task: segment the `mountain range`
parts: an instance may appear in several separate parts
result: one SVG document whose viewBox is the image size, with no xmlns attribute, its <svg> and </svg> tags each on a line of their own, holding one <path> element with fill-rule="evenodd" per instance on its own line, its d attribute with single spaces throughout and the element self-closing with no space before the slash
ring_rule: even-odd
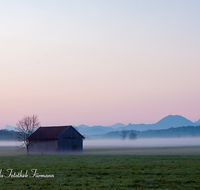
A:
<svg viewBox="0 0 200 190">
<path fill-rule="evenodd" d="M 185 126 L 200 126 L 200 120 L 193 122 L 189 120 L 182 116 L 178 115 L 168 115 L 160 120 L 156 123 L 152 124 L 132 124 L 130 123 L 127 125 L 121 123 L 117 123 L 113 125 L 109 126 L 94 126 L 90 127 L 86 125 L 80 125 L 75 128 L 79 131 L 79 132 L 85 136 L 95 135 L 99 135 L 108 133 L 112 131 L 116 131 L 127 130 L 144 131 L 149 130 L 168 129 L 173 127 L 173 128 Z M 5 129 L 10 130 L 14 130 L 15 128 L 11 126 L 7 125 L 6 125 Z"/>
<path fill-rule="evenodd" d="M 133 124 L 129 123 L 127 126 L 121 123 L 118 123 L 114 125 L 110 126 L 94 126 L 90 127 L 86 125 L 81 125 L 77 126 L 78 131 L 84 135 L 88 136 L 89 135 L 98 135 L 107 133 L 113 131 L 129 130 L 144 131 L 149 130 L 166 129 L 174 127 L 174 128 L 178 127 L 187 126 L 199 126 L 200 124 L 200 120 L 196 121 L 198 122 L 193 122 L 189 120 L 182 116 L 178 115 L 169 115 L 156 122 L 158 123 L 152 124 Z"/>
<path fill-rule="evenodd" d="M 111 126 L 94 126 L 90 127 L 86 125 L 80 125 L 75 128 L 82 134 L 85 135 L 89 135 L 104 134 L 112 131 L 121 130 L 124 128 L 126 128 L 126 125 L 125 125 L 121 123 L 117 123 Z"/>
<path fill-rule="evenodd" d="M 195 126 L 200 125 L 200 124 L 196 123 L 194 123 L 186 118 L 179 115 L 167 115 L 169 116 L 165 117 L 156 123 L 154 124 L 128 124 L 126 128 L 128 130 L 132 130 L 145 131 L 150 129 L 152 130 L 163 129 L 167 129 L 173 127 L 190 126 Z"/>
</svg>

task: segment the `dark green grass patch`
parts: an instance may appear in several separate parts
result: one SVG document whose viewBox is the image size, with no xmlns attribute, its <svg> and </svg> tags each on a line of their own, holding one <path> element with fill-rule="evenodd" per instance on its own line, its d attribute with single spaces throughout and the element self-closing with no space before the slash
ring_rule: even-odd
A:
<svg viewBox="0 0 200 190">
<path fill-rule="evenodd" d="M 0 178 L 1 189 L 27 189 L 105 189 L 199 189 L 200 185 L 200 155 L 184 155 L 180 156 L 176 155 L 102 155 L 53 155 L 43 156 L 39 155 L 37 156 L 14 156 L 0 157 L 0 169 L 3 169 L 2 174 L 7 175 L 6 169 L 12 169 L 16 172 L 24 171 L 28 170 L 28 173 L 31 177 L 31 169 L 38 169 L 38 174 L 53 174 L 55 178 Z"/>
</svg>

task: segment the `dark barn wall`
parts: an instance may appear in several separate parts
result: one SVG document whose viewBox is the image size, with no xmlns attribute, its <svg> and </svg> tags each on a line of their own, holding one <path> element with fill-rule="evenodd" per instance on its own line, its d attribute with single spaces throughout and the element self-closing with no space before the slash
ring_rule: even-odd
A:
<svg viewBox="0 0 200 190">
<path fill-rule="evenodd" d="M 63 134 L 61 134 L 58 140 L 58 150 L 62 152 L 63 151 L 82 151 L 83 147 L 83 140 L 81 135 L 72 127 L 68 128 Z"/>
<path fill-rule="evenodd" d="M 58 151 L 58 140 L 30 140 L 29 143 L 28 151 L 31 155 L 32 153 L 36 154 L 51 153 L 57 152 L 55 151 Z"/>
</svg>

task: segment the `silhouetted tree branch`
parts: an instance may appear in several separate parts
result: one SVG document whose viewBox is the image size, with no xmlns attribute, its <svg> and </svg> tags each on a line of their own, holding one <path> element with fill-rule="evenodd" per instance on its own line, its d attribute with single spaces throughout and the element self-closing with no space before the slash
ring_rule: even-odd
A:
<svg viewBox="0 0 200 190">
<path fill-rule="evenodd" d="M 27 138 L 40 126 L 40 123 L 37 115 L 32 115 L 34 116 L 25 116 L 23 119 L 19 120 L 17 124 L 15 125 L 17 126 L 16 131 L 16 140 L 20 142 L 20 145 L 18 145 L 22 148 L 26 148 L 28 152 L 28 150 L 29 142 Z"/>
</svg>

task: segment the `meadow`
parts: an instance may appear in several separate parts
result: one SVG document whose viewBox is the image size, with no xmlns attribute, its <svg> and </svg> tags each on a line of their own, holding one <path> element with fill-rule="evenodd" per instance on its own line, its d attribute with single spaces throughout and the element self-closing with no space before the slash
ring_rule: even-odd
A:
<svg viewBox="0 0 200 190">
<path fill-rule="evenodd" d="M 193 146 L 191 147 L 162 147 L 136 148 L 88 149 L 84 150 L 82 154 L 54 155 L 26 155 L 26 152 L 22 150 L 17 150 L 13 147 L 0 147 L 0 168 L 1 172 L 0 177 L 0 189 L 68 189 L 200 189 L 200 146 Z M 27 177 L 19 178 L 9 176 L 11 170 L 5 171 L 8 169 L 13 169 L 12 174 L 15 172 L 15 177 L 20 171 L 23 176 L 27 171 Z M 55 178 L 33 177 L 34 173 L 33 169 L 37 169 L 38 175 L 54 175 Z"/>
</svg>

